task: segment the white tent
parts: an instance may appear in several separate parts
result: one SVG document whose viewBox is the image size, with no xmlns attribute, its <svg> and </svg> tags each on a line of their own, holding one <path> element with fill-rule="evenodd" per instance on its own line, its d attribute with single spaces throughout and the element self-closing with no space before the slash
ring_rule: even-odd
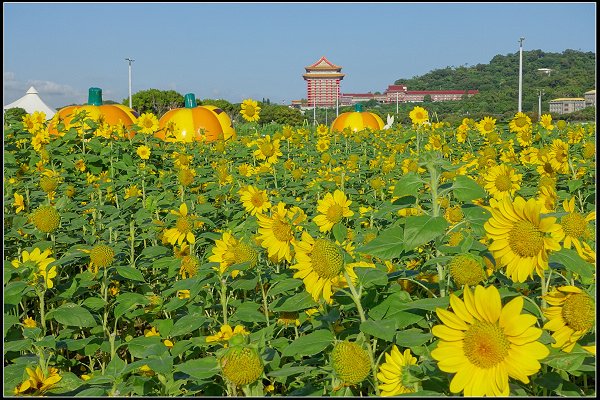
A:
<svg viewBox="0 0 600 400">
<path fill-rule="evenodd" d="M 45 113 L 47 119 L 52 118 L 56 112 L 50 107 L 40 98 L 36 89 L 32 86 L 26 93 L 23 97 L 3 107 L 5 111 L 6 110 L 12 108 L 23 108 L 27 113 L 31 114 L 36 111 L 40 111 Z"/>
</svg>

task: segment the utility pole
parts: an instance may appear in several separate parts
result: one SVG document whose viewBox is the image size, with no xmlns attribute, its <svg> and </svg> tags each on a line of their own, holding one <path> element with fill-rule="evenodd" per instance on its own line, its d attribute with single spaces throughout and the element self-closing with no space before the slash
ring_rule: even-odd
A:
<svg viewBox="0 0 600 400">
<path fill-rule="evenodd" d="M 124 59 L 129 62 L 128 63 L 129 81 L 129 107 L 132 108 L 132 81 L 131 68 L 132 62 L 136 61 L 134 59 L 126 58 Z"/>
<path fill-rule="evenodd" d="M 396 93 L 396 115 L 397 117 L 399 112 L 398 103 L 398 99 L 399 95 L 397 91 Z"/>
<path fill-rule="evenodd" d="M 518 96 L 518 112 L 522 112 L 522 73 L 523 53 L 523 49 L 522 45 L 525 38 L 524 37 L 520 37 L 519 41 L 520 45 L 520 52 L 519 73 L 519 86 L 518 91 L 519 89 Z"/>
<path fill-rule="evenodd" d="M 538 90 L 539 98 L 539 109 L 538 118 L 541 118 L 542 112 L 542 95 L 545 94 L 543 90 L 541 89 Z"/>
</svg>

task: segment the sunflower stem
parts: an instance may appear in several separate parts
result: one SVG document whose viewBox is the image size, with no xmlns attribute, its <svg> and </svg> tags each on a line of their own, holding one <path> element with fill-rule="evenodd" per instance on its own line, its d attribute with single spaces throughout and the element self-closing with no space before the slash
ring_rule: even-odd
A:
<svg viewBox="0 0 600 400">
<path fill-rule="evenodd" d="M 422 283 L 410 278 L 409 278 L 402 277 L 397 279 L 402 280 L 404 280 L 412 282 L 422 287 L 430 294 L 435 298 L 437 298 L 437 297 L 434 292 L 433 292 L 423 284 Z"/>
<path fill-rule="evenodd" d="M 134 246 L 135 234 L 135 221 L 132 219 L 130 222 L 130 263 L 133 268 L 135 261 L 135 250 Z"/>
<path fill-rule="evenodd" d="M 360 296 L 356 290 L 349 275 L 347 271 L 344 270 L 344 277 L 348 285 L 351 292 L 353 301 L 357 307 L 361 321 L 361 323 L 366 321 L 365 313 L 360 301 Z M 374 350 L 370 345 L 367 345 L 370 360 L 373 379 L 373 383 L 377 396 L 381 395 L 377 383 L 377 367 L 375 363 Z M 368 334 L 364 333 L 367 342 L 370 342 L 370 337 Z M 376 340 L 374 344 L 376 345 Z"/>
<path fill-rule="evenodd" d="M 225 278 L 221 277 L 220 281 L 221 281 L 220 299 L 221 301 L 223 317 L 224 325 L 227 325 L 227 306 L 226 283 Z"/>
<path fill-rule="evenodd" d="M 40 319 L 42 330 L 42 334 L 45 335 L 46 331 L 45 307 L 45 300 L 44 298 L 45 294 L 45 290 L 43 290 L 38 292 L 38 296 L 40 304 Z"/>
<path fill-rule="evenodd" d="M 267 325 L 268 326 L 270 326 L 268 311 L 268 306 L 267 297 L 265 292 L 263 283 L 260 268 L 257 272 L 260 288 L 261 286 L 261 291 L 263 303 L 263 309 Z"/>
</svg>

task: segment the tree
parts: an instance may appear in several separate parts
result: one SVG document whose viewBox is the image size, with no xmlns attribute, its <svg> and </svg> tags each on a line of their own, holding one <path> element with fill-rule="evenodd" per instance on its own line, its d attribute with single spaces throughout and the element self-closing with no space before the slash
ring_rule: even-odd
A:
<svg viewBox="0 0 600 400">
<path fill-rule="evenodd" d="M 184 107 L 184 96 L 173 90 L 166 90 L 150 89 L 148 90 L 140 91 L 132 95 L 132 106 L 139 114 L 146 113 L 153 113 L 159 118 L 165 113 L 171 109 Z M 122 105 L 129 105 L 129 99 L 127 98 L 122 101 Z"/>
</svg>

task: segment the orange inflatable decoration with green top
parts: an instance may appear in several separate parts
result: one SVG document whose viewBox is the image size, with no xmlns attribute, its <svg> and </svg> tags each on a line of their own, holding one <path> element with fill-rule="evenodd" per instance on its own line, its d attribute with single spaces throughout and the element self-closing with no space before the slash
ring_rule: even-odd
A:
<svg viewBox="0 0 600 400">
<path fill-rule="evenodd" d="M 385 125 L 384 121 L 376 114 L 369 112 L 362 112 L 362 104 L 355 104 L 355 112 L 346 112 L 339 115 L 333 122 L 331 126 L 331 131 L 342 132 L 345 128 L 349 128 L 354 132 L 369 128 L 373 130 L 381 130 Z"/>
<path fill-rule="evenodd" d="M 61 120 L 69 128 L 72 118 L 80 111 L 87 111 L 87 118 L 106 122 L 110 125 L 117 125 L 121 124 L 128 128 L 134 123 L 134 114 L 121 108 L 120 105 L 107 104 L 103 105 L 102 98 L 102 89 L 91 87 L 88 92 L 88 101 L 87 105 L 75 106 L 67 106 L 58 111 L 51 121 L 48 128 L 50 134 L 59 135 L 56 127 Z M 132 129 L 127 132 L 127 138 L 131 138 L 136 134 Z"/>
<path fill-rule="evenodd" d="M 207 108 L 197 107 L 194 93 L 185 94 L 185 107 L 170 110 L 163 115 L 159 121 L 159 129 L 155 134 L 156 137 L 166 141 L 183 142 L 203 141 L 212 142 L 224 136 L 224 131 L 220 121 L 215 113 Z M 166 131 L 174 128 L 167 125 L 174 124 L 175 128 L 173 131 L 174 136 L 170 138 Z"/>
<path fill-rule="evenodd" d="M 211 111 L 216 115 L 220 122 L 223 129 L 224 136 L 224 140 L 236 140 L 237 136 L 231 120 L 225 111 L 213 105 L 204 105 L 199 107 L 207 109 Z"/>
</svg>

